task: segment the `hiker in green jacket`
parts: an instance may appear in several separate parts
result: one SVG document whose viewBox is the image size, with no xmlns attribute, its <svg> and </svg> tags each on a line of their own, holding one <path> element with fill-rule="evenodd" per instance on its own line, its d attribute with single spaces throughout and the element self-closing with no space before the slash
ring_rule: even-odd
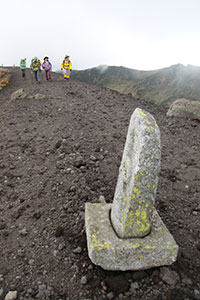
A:
<svg viewBox="0 0 200 300">
<path fill-rule="evenodd" d="M 36 57 L 34 57 L 31 61 L 31 66 L 30 64 L 31 71 L 33 71 L 35 75 L 35 78 L 36 82 L 40 83 L 40 79 L 41 65 L 41 61 Z"/>
<path fill-rule="evenodd" d="M 22 59 L 21 58 L 20 64 L 20 68 L 22 72 L 22 78 L 25 78 L 26 76 L 26 58 Z"/>
</svg>

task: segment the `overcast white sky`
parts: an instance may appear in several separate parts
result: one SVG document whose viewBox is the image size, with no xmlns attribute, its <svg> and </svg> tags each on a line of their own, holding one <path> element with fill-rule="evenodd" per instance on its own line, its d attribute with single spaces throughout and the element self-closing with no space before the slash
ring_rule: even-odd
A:
<svg viewBox="0 0 200 300">
<path fill-rule="evenodd" d="M 49 56 L 55 70 L 59 69 L 65 54 L 70 54 L 73 69 L 84 69 L 96 66 L 101 64 L 123 66 L 135 69 L 146 70 L 162 68 L 178 63 L 200 65 L 200 0 L 72 0 L 0 0 L 0 64 L 7 65 L 19 64 L 20 58 L 26 57 L 29 64 L 32 57 L 37 56 L 42 60 L 45 55 Z"/>
</svg>

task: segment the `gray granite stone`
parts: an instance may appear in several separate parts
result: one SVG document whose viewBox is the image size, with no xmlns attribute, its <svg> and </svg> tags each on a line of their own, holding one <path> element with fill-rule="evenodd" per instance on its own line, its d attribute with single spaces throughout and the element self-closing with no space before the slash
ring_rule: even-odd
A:
<svg viewBox="0 0 200 300">
<path fill-rule="evenodd" d="M 160 166 L 160 132 L 155 120 L 149 113 L 137 108 L 132 115 L 129 127 L 124 151 L 119 173 L 113 204 L 101 203 L 96 204 L 86 203 L 85 219 L 88 251 L 90 259 L 94 264 L 98 265 L 107 270 L 142 270 L 165 265 L 170 265 L 177 259 L 178 247 L 175 241 L 163 223 L 154 206 Z"/>
<path fill-rule="evenodd" d="M 121 164 L 116 188 L 114 198 L 111 216 L 112 223 L 115 230 L 119 237 L 124 238 L 143 237 L 149 233 L 151 229 L 151 223 L 153 207 L 155 200 L 158 178 L 158 174 L 160 167 L 160 132 L 155 120 L 152 115 L 147 112 L 137 108 L 132 115 L 129 127 L 124 151 Z"/>
<path fill-rule="evenodd" d="M 150 234 L 143 238 L 138 238 L 122 239 L 117 236 L 110 221 L 110 212 L 112 208 L 112 204 L 104 204 L 100 203 L 96 204 L 86 203 L 85 220 L 86 224 L 87 244 L 89 256 L 93 263 L 100 266 L 104 269 L 109 270 L 135 270 L 146 269 L 163 265 L 169 265 L 176 261 L 178 249 L 178 247 L 175 241 L 163 223 L 155 208 L 153 208 L 152 221 L 152 228 Z"/>
</svg>

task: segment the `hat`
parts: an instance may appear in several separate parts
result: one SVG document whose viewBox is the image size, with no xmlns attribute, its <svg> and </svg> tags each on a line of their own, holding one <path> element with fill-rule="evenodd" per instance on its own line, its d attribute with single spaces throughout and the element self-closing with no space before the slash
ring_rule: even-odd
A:
<svg viewBox="0 0 200 300">
<path fill-rule="evenodd" d="M 69 57 L 69 55 L 65 55 L 65 58 Z"/>
</svg>

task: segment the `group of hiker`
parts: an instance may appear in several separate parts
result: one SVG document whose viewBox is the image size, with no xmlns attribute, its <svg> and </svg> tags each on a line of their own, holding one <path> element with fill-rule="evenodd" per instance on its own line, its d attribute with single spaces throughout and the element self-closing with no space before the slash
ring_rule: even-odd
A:
<svg viewBox="0 0 200 300">
<path fill-rule="evenodd" d="M 50 61 L 49 62 L 49 57 L 45 56 L 44 59 L 43 63 L 36 57 L 34 57 L 31 61 L 30 68 L 31 70 L 34 74 L 35 79 L 37 83 L 40 83 L 40 75 L 42 68 L 45 72 L 46 81 L 51 80 L 51 76 L 50 72 L 52 71 L 52 65 Z M 70 76 L 70 72 L 72 71 L 72 66 L 71 62 L 69 58 L 69 55 L 65 55 L 65 57 L 61 65 L 61 70 L 62 70 L 64 74 L 64 78 L 67 80 L 69 80 Z M 22 78 L 25 78 L 26 76 L 26 67 L 27 69 L 26 62 L 26 58 L 22 58 L 20 62 L 20 68 L 22 72 Z"/>
</svg>

